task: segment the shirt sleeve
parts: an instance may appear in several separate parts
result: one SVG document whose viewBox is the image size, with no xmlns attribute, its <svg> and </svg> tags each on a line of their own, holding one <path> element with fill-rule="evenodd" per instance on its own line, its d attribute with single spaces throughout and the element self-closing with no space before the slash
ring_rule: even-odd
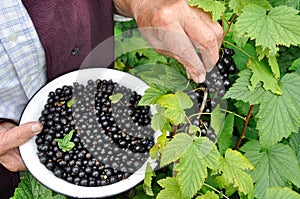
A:
<svg viewBox="0 0 300 199">
<path fill-rule="evenodd" d="M 46 72 L 45 65 L 46 63 L 44 51 L 39 39 L 38 35 L 30 18 L 26 10 L 21 1 L 8 0 L 6 1 L 0 1 L 0 82 L 0 118 L 6 118 L 18 122 L 23 111 L 28 101 L 35 93 L 38 90 L 46 83 Z"/>
</svg>

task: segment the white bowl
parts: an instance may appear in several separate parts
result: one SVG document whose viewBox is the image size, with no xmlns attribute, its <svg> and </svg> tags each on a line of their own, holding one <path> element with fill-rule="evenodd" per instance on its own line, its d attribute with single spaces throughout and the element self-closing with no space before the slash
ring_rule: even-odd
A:
<svg viewBox="0 0 300 199">
<path fill-rule="evenodd" d="M 127 178 L 116 183 L 104 186 L 94 187 L 86 187 L 73 184 L 57 177 L 41 163 L 37 155 L 37 146 L 35 142 L 36 137 L 34 137 L 26 143 L 19 147 L 20 149 L 21 156 L 27 168 L 37 180 L 47 187 L 58 193 L 78 198 L 85 198 L 106 197 L 118 194 L 126 191 L 143 181 L 147 162 L 149 162 L 153 167 L 157 164 L 149 158 L 143 165 L 143 166 Z M 32 121 L 38 121 L 42 110 L 47 101 L 48 95 L 50 91 L 55 91 L 56 88 L 60 88 L 64 85 L 73 85 L 74 81 L 85 85 L 89 79 L 96 80 L 96 79 L 111 80 L 120 84 L 137 92 L 138 94 L 143 95 L 144 91 L 148 88 L 147 84 L 138 78 L 127 73 L 112 69 L 100 68 L 92 68 L 90 69 L 84 69 L 68 73 L 53 80 L 40 89 L 32 98 L 27 105 L 21 117 L 20 124 Z M 153 136 L 157 138 L 157 135 Z"/>
</svg>

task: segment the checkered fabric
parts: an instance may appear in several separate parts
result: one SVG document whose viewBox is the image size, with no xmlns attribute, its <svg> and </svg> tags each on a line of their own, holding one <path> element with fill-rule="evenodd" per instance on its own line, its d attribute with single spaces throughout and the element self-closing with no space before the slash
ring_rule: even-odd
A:
<svg viewBox="0 0 300 199">
<path fill-rule="evenodd" d="M 3 1 L 0 1 L 0 118 L 4 118 L 11 119 L 17 122 L 20 118 L 21 114 L 29 99 L 33 96 L 35 92 L 45 84 L 46 78 L 45 64 L 46 64 L 44 51 L 34 26 L 21 0 L 7 0 Z"/>
</svg>

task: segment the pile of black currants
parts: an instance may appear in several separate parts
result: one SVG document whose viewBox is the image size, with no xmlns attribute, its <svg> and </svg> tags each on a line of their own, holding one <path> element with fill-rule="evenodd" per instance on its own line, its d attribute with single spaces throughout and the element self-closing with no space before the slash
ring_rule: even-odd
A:
<svg viewBox="0 0 300 199">
<path fill-rule="evenodd" d="M 86 85 L 80 84 L 76 82 L 71 85 L 67 85 L 50 92 L 48 98 L 47 102 L 42 111 L 39 120 L 44 126 L 43 131 L 37 136 L 36 141 L 40 162 L 56 176 L 76 185 L 94 187 L 112 184 L 127 178 L 142 166 L 149 157 L 149 150 L 154 144 L 154 132 L 150 125 L 151 119 L 150 107 L 136 105 L 142 97 L 134 91 L 111 80 L 98 80 L 88 80 Z M 60 147 L 57 141 L 65 139 L 70 136 L 69 141 L 72 147 L 67 150 Z"/>
<path fill-rule="evenodd" d="M 207 73 L 206 80 L 204 83 L 198 85 L 198 87 L 188 94 L 194 103 L 194 107 L 192 108 L 193 112 L 190 114 L 194 114 L 200 112 L 204 113 L 201 118 L 197 117 L 193 117 L 191 120 L 191 124 L 199 127 L 201 131 L 197 133 L 201 135 L 201 136 L 205 136 L 212 140 L 212 141 L 216 141 L 217 137 L 212 128 L 209 128 L 210 118 L 209 116 L 205 115 L 205 113 L 210 113 L 218 104 L 222 99 L 226 92 L 231 86 L 230 75 L 234 75 L 237 71 L 235 63 L 232 57 L 235 53 L 233 49 L 222 47 L 219 54 L 219 59 L 216 64 L 214 68 L 211 72 Z M 202 110 L 200 110 L 203 102 L 203 100 L 205 104 L 202 108 Z"/>
</svg>

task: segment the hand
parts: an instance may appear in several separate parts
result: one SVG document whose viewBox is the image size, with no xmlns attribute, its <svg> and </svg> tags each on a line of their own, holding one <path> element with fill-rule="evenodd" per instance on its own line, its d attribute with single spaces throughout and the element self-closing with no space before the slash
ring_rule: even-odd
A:
<svg viewBox="0 0 300 199">
<path fill-rule="evenodd" d="M 219 58 L 219 51 L 223 37 L 223 31 L 218 22 L 213 22 L 210 15 L 202 10 L 195 8 L 189 6 L 186 0 L 133 0 L 127 1 L 127 7 L 124 0 L 114 0 L 118 11 L 125 15 L 134 17 L 140 30 L 146 39 L 158 52 L 176 59 L 183 64 L 187 72 L 188 77 L 198 83 L 205 81 L 206 72 L 210 72 L 213 67 Z M 200 53 L 200 58 L 196 52 L 195 49 L 198 49 Z"/>
<path fill-rule="evenodd" d="M 19 149 L 18 151 L 18 146 L 22 145 L 34 136 L 41 132 L 42 128 L 42 125 L 38 122 L 31 122 L 18 126 L 8 122 L 5 122 L 0 124 L 0 163 L 9 170 L 13 172 L 19 171 L 22 170 L 26 170 L 26 168 L 20 156 Z"/>
</svg>

